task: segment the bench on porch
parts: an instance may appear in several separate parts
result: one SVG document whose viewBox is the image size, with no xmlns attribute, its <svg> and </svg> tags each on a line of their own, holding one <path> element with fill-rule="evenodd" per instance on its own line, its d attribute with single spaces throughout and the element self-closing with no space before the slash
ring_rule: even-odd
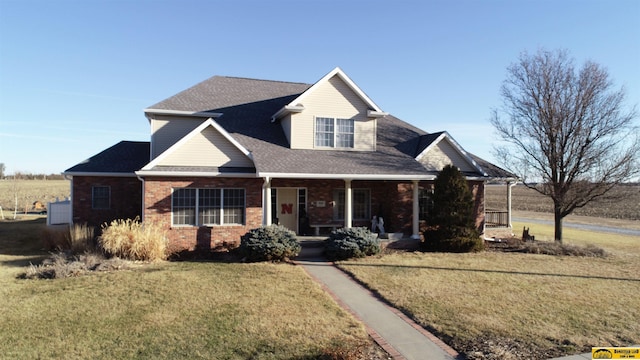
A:
<svg viewBox="0 0 640 360">
<path fill-rule="evenodd" d="M 319 236 L 320 228 L 330 228 L 333 230 L 332 231 L 337 229 L 335 228 L 341 227 L 341 225 L 333 224 L 310 224 L 309 226 L 312 228 L 314 228 L 314 232 L 315 236 Z"/>
</svg>

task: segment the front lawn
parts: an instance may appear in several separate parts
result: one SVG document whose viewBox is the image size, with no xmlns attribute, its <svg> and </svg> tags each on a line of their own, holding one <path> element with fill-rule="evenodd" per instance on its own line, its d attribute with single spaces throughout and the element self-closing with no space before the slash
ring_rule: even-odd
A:
<svg viewBox="0 0 640 360">
<path fill-rule="evenodd" d="M 22 223 L 0 222 L 0 348 L 1 358 L 26 359 L 42 358 L 87 359 L 148 358 L 231 359 L 313 359 L 323 354 L 352 351 L 362 345 L 368 348 L 370 341 L 362 325 L 341 309 L 298 267 L 286 264 L 259 263 L 255 264 L 200 262 L 165 262 L 135 265 L 134 269 L 53 280 L 24 280 L 16 278 L 29 262 L 39 260 L 44 254 L 34 242 L 43 226 L 41 219 Z"/>
<path fill-rule="evenodd" d="M 608 258 L 574 257 L 495 252 L 464 254 L 397 252 L 355 261 L 342 261 L 338 265 L 428 329 L 433 331 L 446 342 L 471 358 L 510 359 L 528 358 L 539 359 L 590 351 L 591 346 L 627 346 L 640 343 L 640 238 L 636 237 L 590 233 L 576 230 L 565 231 L 567 244 L 590 242 L 605 249 L 609 254 Z M 546 234 L 548 229 L 536 224 L 536 235 Z"/>
</svg>

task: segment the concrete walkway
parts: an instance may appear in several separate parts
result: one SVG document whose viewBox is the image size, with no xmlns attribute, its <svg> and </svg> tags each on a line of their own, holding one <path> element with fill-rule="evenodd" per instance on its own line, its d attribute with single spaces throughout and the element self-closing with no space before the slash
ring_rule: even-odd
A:
<svg viewBox="0 0 640 360">
<path fill-rule="evenodd" d="M 395 359 L 420 360 L 441 359 L 454 359 L 458 358 L 458 353 L 418 325 L 399 311 L 387 305 L 374 296 L 371 292 L 354 281 L 331 263 L 320 257 L 298 259 L 296 263 L 302 266 L 313 279 L 322 285 L 327 292 L 334 297 L 337 303 L 366 325 L 368 333 Z"/>
</svg>

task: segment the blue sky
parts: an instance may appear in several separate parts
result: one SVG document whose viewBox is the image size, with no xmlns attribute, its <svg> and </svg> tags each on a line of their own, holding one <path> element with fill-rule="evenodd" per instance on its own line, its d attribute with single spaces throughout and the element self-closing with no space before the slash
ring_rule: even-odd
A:
<svg viewBox="0 0 640 360">
<path fill-rule="evenodd" d="M 36 173 L 59 173 L 121 140 L 149 140 L 149 126 L 142 110 L 213 75 L 221 75 L 312 83 L 339 65 L 382 109 L 429 132 L 447 130 L 466 150 L 492 161 L 493 130 L 488 120 L 492 109 L 500 105 L 499 89 L 509 64 L 516 61 L 522 51 L 536 52 L 538 48 L 567 49 L 579 64 L 588 59 L 606 66 L 616 86 L 626 87 L 629 107 L 640 102 L 640 0 L 438 1 L 282 1 L 204 1 L 142 0 L 138 1 L 60 0 L 52 1 L 0 0 L 0 162 L 6 165 L 7 174 L 17 171 Z"/>
</svg>

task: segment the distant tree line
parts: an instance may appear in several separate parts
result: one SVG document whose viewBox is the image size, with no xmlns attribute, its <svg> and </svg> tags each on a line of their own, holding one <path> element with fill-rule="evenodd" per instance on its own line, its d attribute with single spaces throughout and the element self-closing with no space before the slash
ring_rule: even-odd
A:
<svg viewBox="0 0 640 360">
<path fill-rule="evenodd" d="M 60 174 L 50 174 L 38 173 L 20 172 L 16 172 L 10 175 L 5 173 L 6 167 L 4 163 L 0 163 L 0 179 L 7 180 L 12 180 L 16 179 L 21 180 L 64 180 L 64 176 Z"/>
</svg>

